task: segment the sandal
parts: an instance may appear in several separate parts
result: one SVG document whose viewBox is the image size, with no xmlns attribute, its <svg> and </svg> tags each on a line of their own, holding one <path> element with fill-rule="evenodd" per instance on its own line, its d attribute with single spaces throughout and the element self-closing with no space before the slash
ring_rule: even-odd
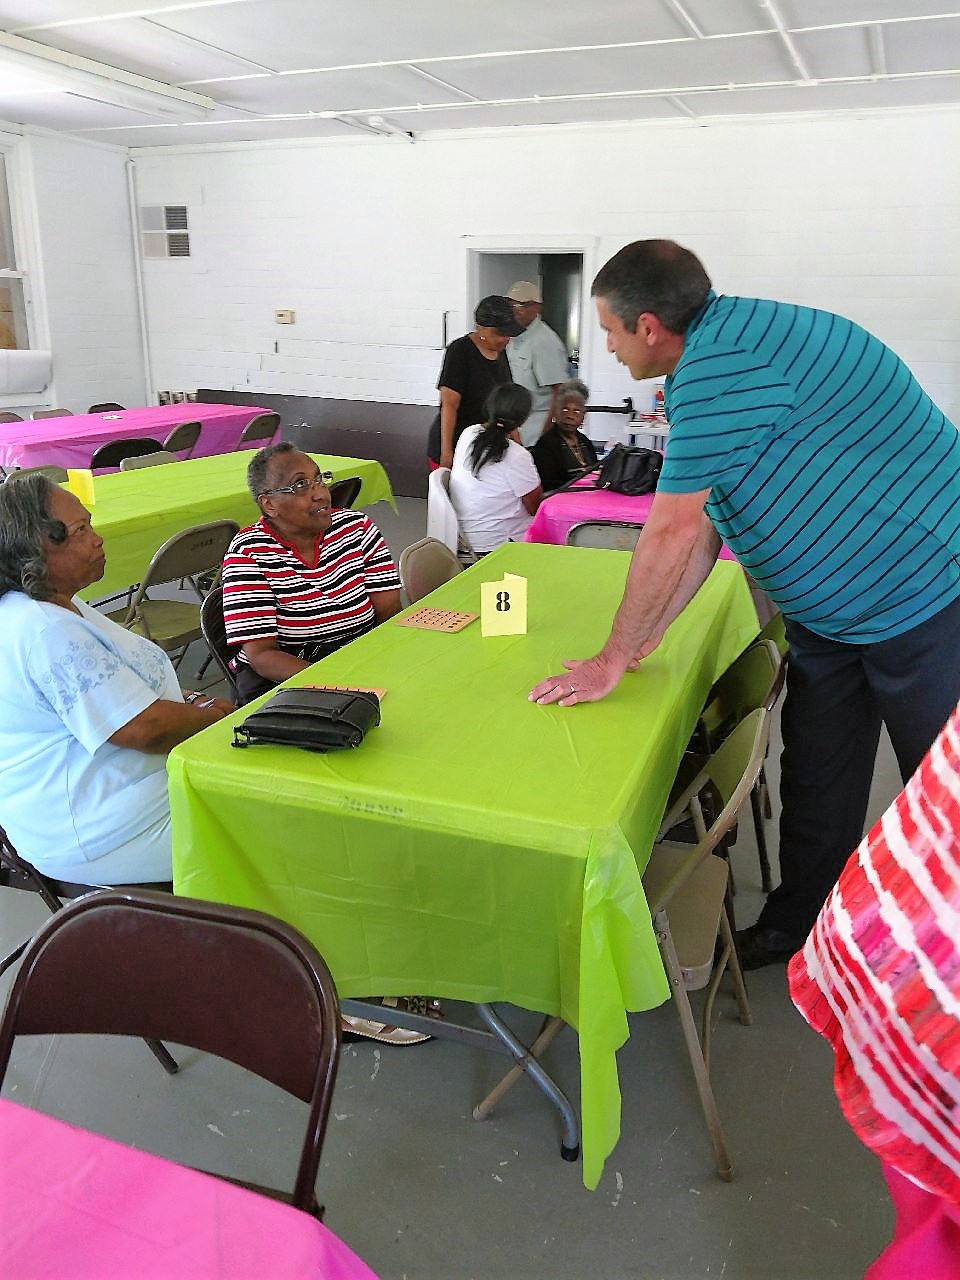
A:
<svg viewBox="0 0 960 1280">
<path fill-rule="evenodd" d="M 430 1035 L 372 1020 L 341 1014 L 342 1037 L 345 1042 L 361 1039 L 369 1039 L 400 1047 L 422 1043 L 432 1039 Z"/>
<path fill-rule="evenodd" d="M 440 1000 L 423 996 L 405 996 L 401 997 L 384 997 L 381 1002 L 384 1006 L 392 1007 L 424 1017 L 428 1017 L 437 1020 L 443 1020 L 445 1015 Z"/>
</svg>

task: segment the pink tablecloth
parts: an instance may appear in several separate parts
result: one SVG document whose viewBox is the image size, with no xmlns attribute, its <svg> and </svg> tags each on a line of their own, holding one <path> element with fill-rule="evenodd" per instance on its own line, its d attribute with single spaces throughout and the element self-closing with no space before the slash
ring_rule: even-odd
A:
<svg viewBox="0 0 960 1280">
<path fill-rule="evenodd" d="M 199 457 L 230 452 L 237 447 L 242 430 L 255 415 L 269 411 L 259 407 L 195 402 L 130 409 L 111 413 L 76 415 L 0 424 L 0 466 L 7 468 L 54 464 L 64 467 L 87 468 L 92 454 L 99 445 L 111 440 L 129 437 L 154 437 L 161 442 L 176 424 L 192 421 L 201 421 L 201 434 L 191 456 Z"/>
<path fill-rule="evenodd" d="M 273 1200 L 2 1100 L 0 1104 L 0 1276 L 25 1280 L 172 1280 L 376 1280 L 374 1273 L 329 1230 L 310 1215 Z"/>
<path fill-rule="evenodd" d="M 643 523 L 647 520 L 653 500 L 654 494 L 633 497 L 578 485 L 545 498 L 523 538 L 527 542 L 565 545 L 568 531 L 574 524 L 591 520 L 610 520 Z M 732 552 L 724 544 L 719 558 L 734 560 Z"/>
</svg>

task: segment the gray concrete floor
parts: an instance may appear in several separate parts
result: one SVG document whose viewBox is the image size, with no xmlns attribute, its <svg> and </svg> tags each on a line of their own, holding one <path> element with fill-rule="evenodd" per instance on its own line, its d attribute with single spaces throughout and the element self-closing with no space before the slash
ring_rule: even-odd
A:
<svg viewBox="0 0 960 1280">
<path fill-rule="evenodd" d="M 401 1050 L 363 1042 L 344 1047 L 318 1187 L 328 1223 L 384 1280 L 663 1280 L 714 1277 L 730 1280 L 855 1280 L 889 1239 L 893 1222 L 876 1161 L 850 1133 L 833 1098 L 831 1053 L 789 1004 L 782 967 L 748 975 L 755 1024 L 741 1027 L 729 991 L 718 1000 L 712 1078 L 737 1173 L 730 1185 L 716 1177 L 673 1007 L 631 1016 L 631 1038 L 618 1055 L 623 1102 L 622 1136 L 595 1193 L 583 1189 L 580 1165 L 560 1161 L 558 1124 L 549 1106 L 526 1081 L 520 1081 L 486 1123 L 472 1120 L 473 1105 L 498 1080 L 502 1061 L 441 1040 Z M 142 1043 L 65 1037 L 23 1043 L 6 1077 L 4 1096 L 187 1163 L 279 1185 L 289 1183 L 302 1107 L 230 1065 L 181 1048 L 181 1073 L 167 1078 Z M 763 903 L 750 816 L 733 853 L 739 925 L 751 923 Z M 42 904 L 32 894 L 0 892 L 0 949 L 8 949 L 46 918 Z M 371 511 L 395 553 L 424 533 L 424 502 L 399 498 L 397 516 L 382 503 Z M 548 1068 L 575 1100 L 578 1080 L 576 1037 L 566 1029 L 547 1053 Z M 900 787 L 892 754 L 882 745 L 870 817 L 878 815 Z M 521 1030 L 530 1030 L 538 1019 L 521 1011 L 508 1011 Z M 779 743 L 774 743 L 769 771 L 775 802 Z M 767 831 L 775 851 L 776 822 Z"/>
</svg>

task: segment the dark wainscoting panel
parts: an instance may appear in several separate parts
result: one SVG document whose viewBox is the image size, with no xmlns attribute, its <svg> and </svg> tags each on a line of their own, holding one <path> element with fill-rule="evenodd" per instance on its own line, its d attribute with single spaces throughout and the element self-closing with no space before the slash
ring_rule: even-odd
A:
<svg viewBox="0 0 960 1280">
<path fill-rule="evenodd" d="M 425 497 L 427 492 L 427 469 L 426 444 L 428 431 L 437 411 L 437 407 L 274 394 L 259 392 L 253 393 L 202 388 L 197 391 L 197 400 L 209 403 L 252 404 L 276 411 L 281 417 L 281 437 L 305 450 L 374 459 L 384 466 L 395 495 Z"/>
</svg>

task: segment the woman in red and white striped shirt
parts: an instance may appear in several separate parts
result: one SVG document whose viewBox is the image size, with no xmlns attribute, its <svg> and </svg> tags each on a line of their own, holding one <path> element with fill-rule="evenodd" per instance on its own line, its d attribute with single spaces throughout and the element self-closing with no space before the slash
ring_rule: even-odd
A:
<svg viewBox="0 0 960 1280">
<path fill-rule="evenodd" d="M 959 706 L 904 790 L 850 858 L 804 946 L 789 963 L 791 997 L 807 1021 L 830 1041 L 836 1056 L 835 1087 L 844 1114 L 862 1141 L 879 1156 L 897 1213 L 894 1240 L 867 1272 L 867 1280 L 954 1280 L 960 1273 L 960 740 Z"/>
<path fill-rule="evenodd" d="M 288 442 L 260 449 L 248 467 L 248 485 L 263 514 L 258 522 L 235 535 L 223 562 L 223 610 L 228 643 L 243 646 L 234 664 L 241 704 L 251 700 L 395 614 L 400 610 L 400 580 L 378 527 L 363 513 L 332 508 L 329 487 L 332 476 Z"/>
</svg>

